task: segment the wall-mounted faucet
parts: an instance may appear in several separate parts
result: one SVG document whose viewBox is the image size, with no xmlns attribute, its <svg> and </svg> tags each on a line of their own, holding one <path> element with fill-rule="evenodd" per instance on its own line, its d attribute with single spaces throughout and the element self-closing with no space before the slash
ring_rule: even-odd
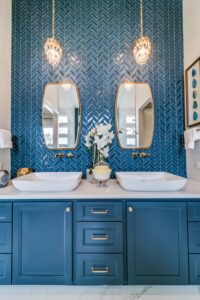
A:
<svg viewBox="0 0 200 300">
<path fill-rule="evenodd" d="M 146 158 L 150 156 L 150 154 L 142 152 L 141 153 L 139 152 L 137 153 L 133 153 L 131 154 L 133 158 Z"/>
<path fill-rule="evenodd" d="M 62 158 L 67 157 L 68 158 L 72 158 L 75 156 L 71 153 L 72 152 L 68 153 L 66 155 L 63 153 L 59 153 L 54 155 L 56 156 L 53 157 L 58 158 Z"/>
</svg>

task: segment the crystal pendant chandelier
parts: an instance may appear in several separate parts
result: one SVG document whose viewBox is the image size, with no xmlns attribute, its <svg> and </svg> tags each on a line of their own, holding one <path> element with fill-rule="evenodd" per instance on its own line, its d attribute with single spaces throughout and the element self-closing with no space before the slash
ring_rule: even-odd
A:
<svg viewBox="0 0 200 300">
<path fill-rule="evenodd" d="M 62 50 L 60 42 L 55 38 L 55 0 L 52 0 L 52 37 L 47 39 L 44 45 L 44 49 L 46 58 L 49 64 L 53 66 L 53 67 L 59 64 L 62 57 Z"/>
<path fill-rule="evenodd" d="M 143 2 L 144 1 L 140 0 L 140 21 L 141 33 L 141 37 L 136 40 L 133 51 L 133 54 L 137 63 L 140 65 L 142 65 L 146 64 L 150 57 L 152 46 L 151 42 L 149 37 L 145 36 L 143 36 Z"/>
</svg>

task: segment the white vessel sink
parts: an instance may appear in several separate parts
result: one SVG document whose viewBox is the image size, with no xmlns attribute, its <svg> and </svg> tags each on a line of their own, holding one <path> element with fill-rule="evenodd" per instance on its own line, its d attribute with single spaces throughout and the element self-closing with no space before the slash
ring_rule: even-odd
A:
<svg viewBox="0 0 200 300">
<path fill-rule="evenodd" d="M 60 192 L 71 191 L 77 188 L 81 181 L 82 176 L 82 172 L 35 172 L 37 173 L 32 173 L 12 180 L 14 187 L 20 191 L 31 192 Z"/>
<path fill-rule="evenodd" d="M 116 176 L 119 183 L 123 189 L 131 191 L 176 191 L 182 189 L 185 185 L 187 181 L 187 179 L 183 177 L 177 176 L 169 173 L 161 172 L 116 172 Z"/>
</svg>

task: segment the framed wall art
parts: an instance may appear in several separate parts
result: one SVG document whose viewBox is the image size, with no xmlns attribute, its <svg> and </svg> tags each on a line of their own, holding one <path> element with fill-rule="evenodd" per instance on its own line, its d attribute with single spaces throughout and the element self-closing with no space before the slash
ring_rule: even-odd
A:
<svg viewBox="0 0 200 300">
<path fill-rule="evenodd" d="M 200 124 L 200 58 L 198 58 L 186 71 L 185 75 L 186 81 L 186 106 L 187 122 L 187 126 L 190 127 L 195 126 Z"/>
</svg>

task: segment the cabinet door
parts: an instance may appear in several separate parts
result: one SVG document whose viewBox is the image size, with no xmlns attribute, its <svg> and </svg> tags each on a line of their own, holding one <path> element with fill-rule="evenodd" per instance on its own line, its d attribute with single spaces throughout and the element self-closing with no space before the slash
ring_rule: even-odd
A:
<svg viewBox="0 0 200 300">
<path fill-rule="evenodd" d="M 14 204 L 13 219 L 13 284 L 71 284 L 72 280 L 72 224 L 71 203 L 62 203 L 38 203 Z"/>
<path fill-rule="evenodd" d="M 185 203 L 168 203 L 154 202 L 148 203 L 144 202 L 140 203 L 128 202 L 128 209 L 127 233 L 128 253 L 128 284 L 188 284 L 188 268 L 187 245 L 187 228 L 186 205 Z"/>
</svg>

